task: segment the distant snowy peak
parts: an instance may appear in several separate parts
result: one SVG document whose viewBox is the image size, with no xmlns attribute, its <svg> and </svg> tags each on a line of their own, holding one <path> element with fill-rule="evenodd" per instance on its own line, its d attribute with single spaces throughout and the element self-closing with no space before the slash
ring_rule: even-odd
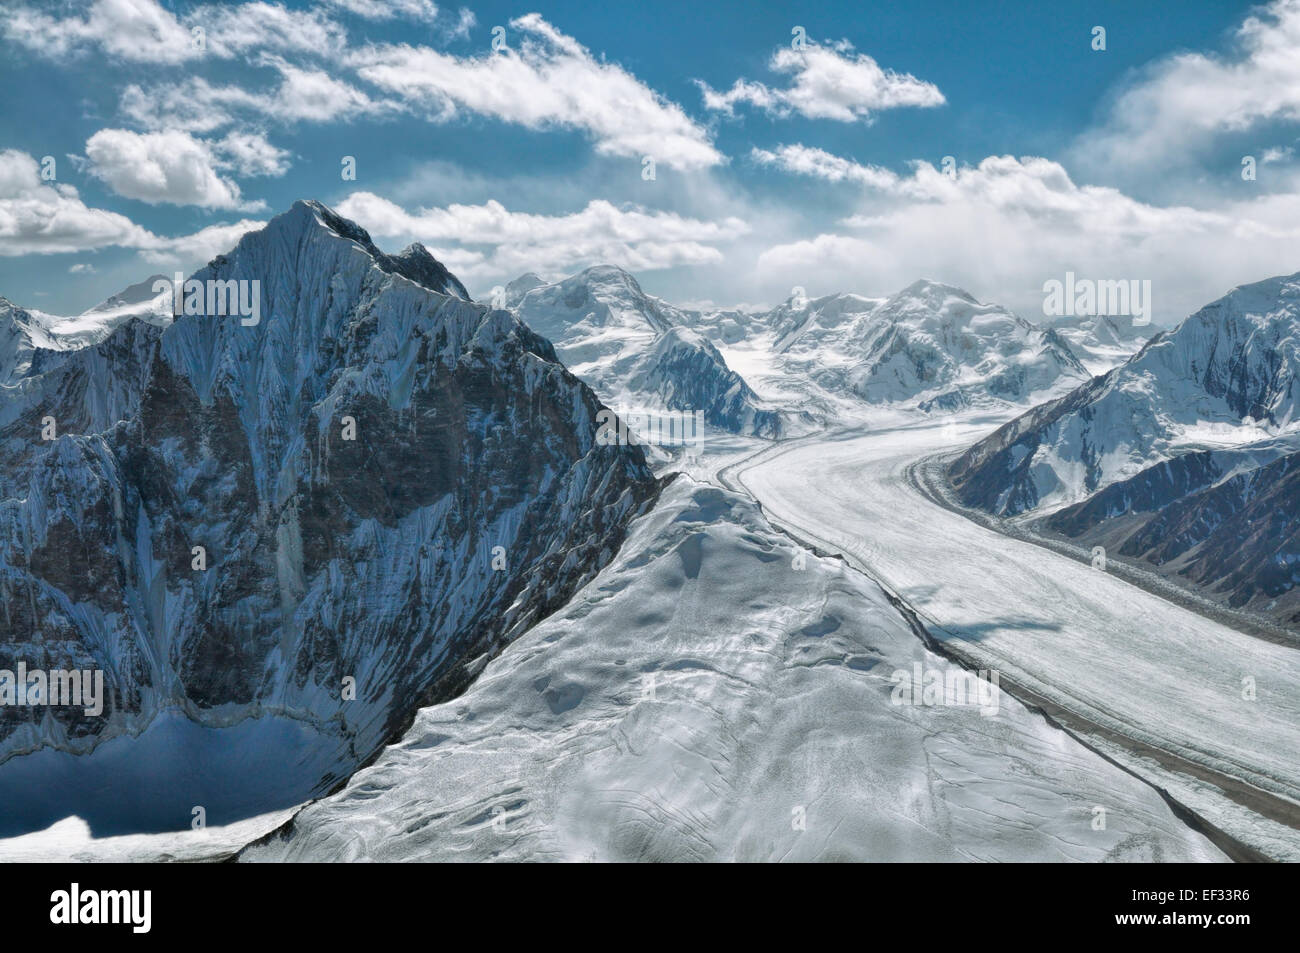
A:
<svg viewBox="0 0 1300 953">
<path fill-rule="evenodd" d="M 982 304 L 965 290 L 924 279 L 886 300 L 876 312 L 875 319 L 891 330 L 873 342 L 871 353 L 874 362 L 872 375 L 862 384 L 863 393 L 899 386 L 924 392 L 923 409 L 954 409 L 991 398 L 1015 403 L 1072 381 L 1087 380 L 1089 373 L 1064 340 L 995 304 Z"/>
<path fill-rule="evenodd" d="M 922 278 L 886 299 L 885 306 L 886 310 L 900 314 L 910 312 L 926 320 L 942 315 L 959 315 L 980 310 L 1001 310 L 997 305 L 983 305 L 964 289 L 944 283 Z"/>
<path fill-rule="evenodd" d="M 91 315 L 96 313 L 116 311 L 134 306 L 150 303 L 160 296 L 160 292 L 154 290 L 157 282 L 171 280 L 168 275 L 156 274 L 131 285 L 84 312 L 83 315 Z"/>
<path fill-rule="evenodd" d="M 922 279 L 886 299 L 876 310 L 875 319 L 913 330 L 931 333 L 945 341 L 953 352 L 973 348 L 975 339 L 993 341 L 1002 338 L 1046 340 L 1044 330 L 999 305 L 981 303 L 965 290 L 949 285 Z M 1067 362 L 1072 358 L 1067 349 L 1061 358 Z"/>
<path fill-rule="evenodd" d="M 823 389 L 869 402 L 914 404 L 925 410 L 947 411 L 990 401 L 1020 401 L 1072 381 L 1083 381 L 1089 373 L 1066 341 L 994 304 L 983 304 L 961 288 L 923 279 L 884 299 L 842 293 L 813 299 L 792 298 L 770 313 L 774 350 L 790 373 L 807 373 Z"/>
<path fill-rule="evenodd" d="M 668 408 L 702 410 L 707 423 L 731 432 L 767 437 L 777 437 L 783 434 L 783 420 L 778 412 L 764 406 L 754 391 L 740 375 L 729 369 L 721 353 L 700 333 L 684 327 L 672 327 L 657 337 L 646 356 L 629 379 L 628 383 L 633 392 L 653 395 Z"/>
<path fill-rule="evenodd" d="M 1064 340 L 1094 376 L 1103 374 L 1122 363 L 1138 351 L 1146 341 L 1161 329 L 1150 325 L 1135 325 L 1130 318 L 1105 315 L 1053 317 L 1043 327 Z"/>
<path fill-rule="evenodd" d="M 549 285 L 531 273 L 513 281 L 506 289 L 505 303 L 534 331 L 551 341 L 561 359 L 615 409 L 655 411 L 702 411 L 707 425 L 728 432 L 777 437 L 782 431 L 782 418 L 776 410 L 766 407 L 740 375 L 730 369 L 720 351 L 696 328 L 700 316 L 645 293 L 633 276 L 616 266 L 598 265 Z"/>
<path fill-rule="evenodd" d="M 154 275 L 115 294 L 79 315 L 62 316 L 20 307 L 0 297 L 0 334 L 4 335 L 5 343 L 0 344 L 0 383 L 9 383 L 28 374 L 49 368 L 49 356 L 32 364 L 30 351 L 33 347 L 49 353 L 72 351 L 96 344 L 108 337 L 114 330 L 134 318 L 162 327 L 171 322 L 173 301 L 170 291 L 153 292 L 154 282 L 168 279 L 160 275 Z"/>
<path fill-rule="evenodd" d="M 12 384 L 33 372 L 33 365 L 38 371 L 42 363 L 40 355 L 44 353 L 52 354 L 60 349 L 41 316 L 19 306 L 4 298 L 0 298 L 0 385 Z"/>
<path fill-rule="evenodd" d="M 867 319 L 884 300 L 846 293 L 838 293 L 814 299 L 792 297 L 769 313 L 767 322 L 774 331 L 774 349 L 780 354 L 796 349 L 816 349 L 829 337 L 839 336 L 855 324 Z"/>
<path fill-rule="evenodd" d="M 1160 329 L 1151 325 L 1137 325 L 1130 317 L 1105 315 L 1053 316 L 1042 325 L 1056 331 L 1072 343 L 1076 341 L 1092 345 L 1111 345 L 1140 343 L 1150 338 Z"/>
<path fill-rule="evenodd" d="M 676 324 L 676 309 L 646 294 L 632 275 L 617 267 L 602 265 L 592 267 L 553 284 L 537 284 L 537 276 L 529 274 L 513 281 L 507 289 L 507 305 L 530 314 L 533 329 L 554 341 L 565 338 L 576 325 L 588 330 L 607 328 L 659 333 Z M 512 299 L 511 288 L 517 296 Z"/>
<path fill-rule="evenodd" d="M 970 449 L 954 466 L 953 474 L 969 504 L 1012 515 L 1044 505 L 1076 504 L 1103 487 L 1186 451 L 1243 445 L 1266 435 L 1294 430 L 1300 418 L 1300 274 L 1242 286 L 1190 316 L 1175 329 L 1158 334 L 1125 363 L 1058 400 L 1032 410 Z"/>
<path fill-rule="evenodd" d="M 545 280 L 536 274 L 531 272 L 510 281 L 504 288 L 504 307 L 513 308 L 530 291 L 547 284 Z"/>
</svg>

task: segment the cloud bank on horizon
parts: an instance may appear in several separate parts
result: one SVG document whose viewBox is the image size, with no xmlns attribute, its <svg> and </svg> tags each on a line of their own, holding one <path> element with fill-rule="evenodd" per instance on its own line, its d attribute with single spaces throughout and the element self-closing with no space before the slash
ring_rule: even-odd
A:
<svg viewBox="0 0 1300 953">
<path fill-rule="evenodd" d="M 553 278 L 602 261 L 631 269 L 664 298 L 725 303 L 783 300 L 793 288 L 887 294 L 922 276 L 960 285 L 1040 321 L 1043 282 L 1071 273 L 1153 281 L 1156 323 L 1171 323 L 1235 285 L 1300 269 L 1300 0 L 1276 0 L 1264 6 L 1185 3 L 1176 28 L 1161 14 L 1115 13 L 1107 24 L 1057 8 L 1053 20 L 991 22 L 988 13 L 936 14 L 933 38 L 888 31 L 888 10 L 830 4 L 801 24 L 738 6 L 704 14 L 687 5 L 607 14 L 438 5 L 429 0 L 162 4 L 159 0 L 86 0 L 60 5 L 1 2 L 6 87 L 15 91 L 0 150 L 0 295 L 50 311 L 76 312 L 155 266 L 195 268 L 299 197 L 320 198 L 394 246 L 421 240 L 479 295 L 529 270 Z"/>
</svg>

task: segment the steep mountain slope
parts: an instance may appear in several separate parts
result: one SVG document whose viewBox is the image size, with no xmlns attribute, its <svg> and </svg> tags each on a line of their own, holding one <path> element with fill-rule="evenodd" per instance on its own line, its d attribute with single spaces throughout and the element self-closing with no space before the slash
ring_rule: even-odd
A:
<svg viewBox="0 0 1300 953">
<path fill-rule="evenodd" d="M 1238 445 L 1261 438 L 1257 423 L 1278 432 L 1296 429 L 1300 379 L 1300 274 L 1242 286 L 1194 314 L 1175 329 L 1157 335 L 1131 360 L 1059 399 L 1030 410 L 966 452 L 953 464 L 950 474 L 963 502 L 998 514 L 1013 515 L 1039 507 L 1055 507 L 1079 502 L 1103 487 L 1186 451 Z"/>
<path fill-rule="evenodd" d="M 613 266 L 596 266 L 554 284 L 541 284 L 535 275 L 524 275 L 507 286 L 504 303 L 535 331 L 553 343 L 560 358 L 614 409 L 661 411 L 703 411 L 706 426 L 733 433 L 775 438 L 784 432 L 781 412 L 765 405 L 705 336 L 691 327 L 697 316 L 644 293 L 631 274 Z"/>
<path fill-rule="evenodd" d="M 597 398 L 559 363 L 551 346 L 508 313 L 473 304 L 458 281 L 419 245 L 385 256 L 361 229 L 315 202 L 301 202 L 194 275 L 197 280 L 260 281 L 261 321 L 185 314 L 164 329 L 136 319 L 5 394 L 0 407 L 0 581 L 5 631 L 0 667 L 102 669 L 112 693 L 101 718 L 74 709 L 0 708 L 0 758 L 43 747 L 83 754 L 120 736 L 140 734 L 167 711 L 210 729 L 232 730 L 274 717 L 312 728 L 314 747 L 289 760 L 304 763 L 298 799 L 330 787 L 404 724 L 417 704 L 459 689 L 483 658 L 558 607 L 617 550 L 627 520 L 659 489 L 639 449 L 597 444 Z M 48 812 L 24 786 L 26 757 L 0 764 L 0 788 L 12 823 L 49 823 Z M 149 776 L 158 786 L 186 764 L 166 760 L 220 732 L 191 735 L 185 743 L 153 744 Z M 247 748 L 274 755 L 277 744 L 306 744 L 259 727 Z M 57 422 L 57 440 L 40 439 L 46 418 Z M 178 826 L 188 825 L 188 803 L 176 800 Z M 227 786 L 257 785 L 258 777 L 226 778 Z M 220 806 L 208 805 L 211 822 L 222 823 Z M 247 810 L 279 807 L 250 799 Z"/>
<path fill-rule="evenodd" d="M 868 298 L 855 294 L 839 293 L 815 299 L 790 298 L 770 312 L 767 322 L 774 334 L 773 349 L 782 354 L 806 354 L 820 352 L 830 342 L 842 343 L 858 339 L 868 318 L 885 299 L 881 298 Z"/>
<path fill-rule="evenodd" d="M 981 401 L 985 396 L 1015 402 L 1060 384 L 1063 378 L 1085 379 L 1087 374 L 1066 343 L 1051 331 L 1045 331 L 996 305 L 983 305 L 961 289 L 920 280 L 882 303 L 872 316 L 881 331 L 865 346 L 866 373 L 854 378 L 854 389 L 870 400 L 897 400 L 924 394 L 921 409 L 952 409 Z"/>
<path fill-rule="evenodd" d="M 1172 815 L 1157 793 L 994 689 L 985 700 L 931 697 L 930 704 L 901 689 L 900 673 L 950 676 L 949 664 L 929 651 L 878 587 L 840 562 L 804 551 L 773 530 L 753 502 L 679 476 L 653 511 L 635 522 L 622 551 L 569 605 L 507 648 L 460 699 L 422 710 L 407 735 L 337 794 L 305 808 L 282 831 L 243 851 L 242 860 L 954 861 L 965 860 L 1221 860 L 1223 855 Z M 1106 805 L 1108 823 L 1095 830 L 1096 805 Z"/>
<path fill-rule="evenodd" d="M 1113 483 L 1085 501 L 1057 511 L 1041 522 L 1041 528 L 1090 546 L 1103 545 L 1108 552 L 1139 559 L 1204 588 L 1234 608 L 1247 608 L 1295 627 L 1300 621 L 1300 456 L 1293 442 L 1270 441 L 1238 450 L 1189 452 L 1147 469 L 1129 479 Z"/>
</svg>

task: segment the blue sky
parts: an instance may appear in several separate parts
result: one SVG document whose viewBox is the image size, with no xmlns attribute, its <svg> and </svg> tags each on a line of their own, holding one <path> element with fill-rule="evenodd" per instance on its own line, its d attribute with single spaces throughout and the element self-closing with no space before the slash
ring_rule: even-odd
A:
<svg viewBox="0 0 1300 953">
<path fill-rule="evenodd" d="M 75 313 L 154 271 L 191 270 L 299 197 L 316 197 L 362 223 L 385 248 L 422 240 L 479 296 L 529 269 L 554 278 L 604 260 L 630 268 L 650 291 L 684 303 L 772 304 L 800 285 L 813 295 L 842 290 L 887 295 L 921 276 L 953 283 L 1040 319 L 1043 282 L 1070 270 L 1087 277 L 1152 279 L 1157 322 L 1170 323 L 1237 284 L 1300 270 L 1300 0 L 1257 6 L 1227 2 L 976 4 L 953 2 L 785 4 L 722 3 L 455 5 L 419 0 L 196 4 L 150 0 L 90 0 L 70 3 L 3 3 L 0 68 L 7 96 L 0 124 L 0 296 L 52 313 Z M 342 156 L 356 157 L 356 180 L 340 177 Z M 1253 156 L 1256 177 L 1242 178 L 1242 157 Z M 1093 50 L 1095 26 L 1105 27 L 1105 50 Z M 41 177 L 45 156 L 54 157 L 54 180 Z M 491 49 L 496 26 L 507 48 Z"/>
</svg>

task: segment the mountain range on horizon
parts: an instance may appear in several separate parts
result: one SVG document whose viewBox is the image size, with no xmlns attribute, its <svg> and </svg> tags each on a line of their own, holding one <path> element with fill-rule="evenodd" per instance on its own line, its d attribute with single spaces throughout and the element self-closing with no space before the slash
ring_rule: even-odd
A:
<svg viewBox="0 0 1300 953">
<path fill-rule="evenodd" d="M 1145 338 L 1144 331 L 1106 317 L 1061 319 L 1058 325 L 1034 325 L 996 305 L 984 305 L 960 288 L 922 279 L 891 296 L 876 299 L 843 292 L 812 299 L 794 297 L 766 311 L 685 310 L 644 292 L 634 276 L 615 265 L 596 264 L 553 283 L 528 272 L 495 293 L 490 303 L 512 311 L 555 346 L 559 357 L 611 406 L 649 410 L 703 410 L 708 426 L 722 432 L 771 438 L 801 435 L 851 413 L 857 405 L 912 405 L 927 411 L 947 412 L 990 403 L 1031 403 L 1069 380 L 1085 380 L 1092 369 L 1108 368 L 1133 353 Z M 9 343 L 0 372 L 27 365 L 35 351 L 66 350 L 97 342 L 134 317 L 164 326 L 171 317 L 171 292 L 153 292 L 154 282 L 171 279 L 157 274 L 131 285 L 74 317 L 53 316 L 0 298 L 0 320 Z M 431 256 L 418 242 L 400 253 Z M 728 355 L 745 368 L 743 374 L 728 364 Z M 462 285 L 454 294 L 470 299 Z"/>
</svg>

